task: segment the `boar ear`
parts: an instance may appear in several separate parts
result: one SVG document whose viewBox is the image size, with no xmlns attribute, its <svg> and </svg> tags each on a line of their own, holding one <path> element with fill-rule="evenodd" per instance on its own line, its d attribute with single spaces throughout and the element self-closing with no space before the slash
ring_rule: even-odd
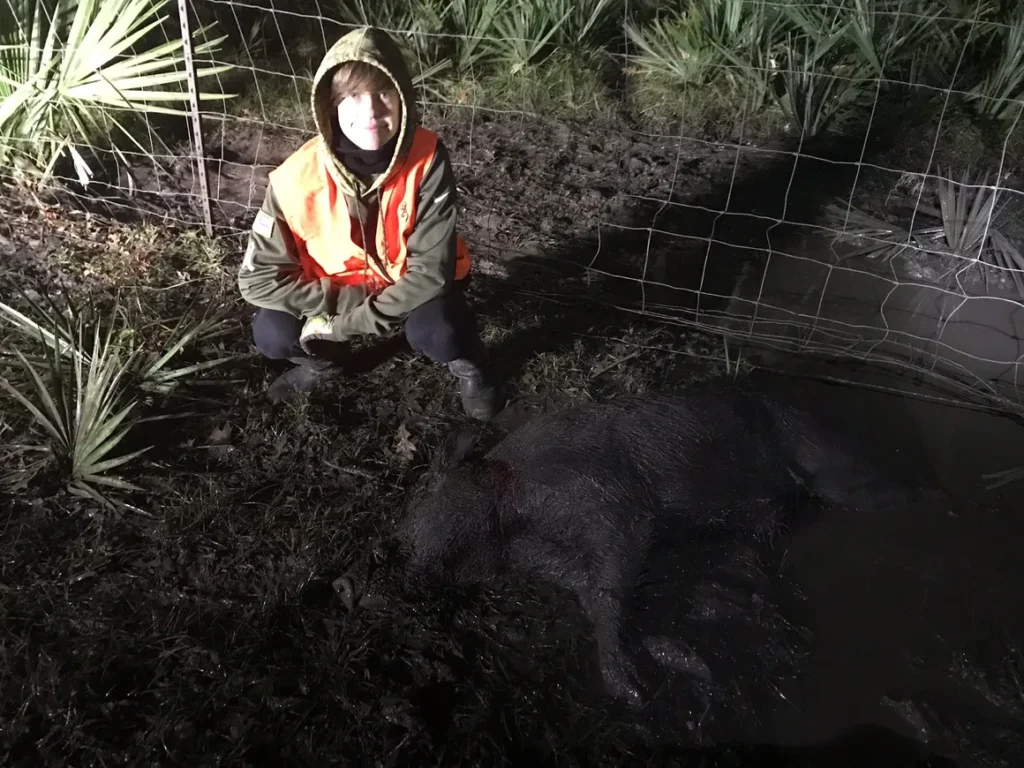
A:
<svg viewBox="0 0 1024 768">
<path fill-rule="evenodd" d="M 431 486 L 436 486 L 450 470 L 467 458 L 480 441 L 481 433 L 479 429 L 466 427 L 449 433 L 435 454 L 430 466 Z"/>
</svg>

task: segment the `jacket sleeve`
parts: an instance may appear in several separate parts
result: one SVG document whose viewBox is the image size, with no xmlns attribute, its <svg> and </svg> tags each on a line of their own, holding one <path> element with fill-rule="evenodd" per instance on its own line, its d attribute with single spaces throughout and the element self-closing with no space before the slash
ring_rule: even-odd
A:
<svg viewBox="0 0 1024 768">
<path fill-rule="evenodd" d="M 254 306 L 286 312 L 298 318 L 319 314 L 331 314 L 358 306 L 365 298 L 364 292 L 357 287 L 345 287 L 340 289 L 327 278 L 310 279 L 305 276 L 298 257 L 297 237 L 289 227 L 280 209 L 272 186 L 268 183 L 263 203 L 255 223 L 249 233 L 246 251 L 238 273 L 238 286 L 243 299 Z"/>
<path fill-rule="evenodd" d="M 444 293 L 454 281 L 456 258 L 456 219 L 457 191 L 449 155 L 445 146 L 438 140 L 433 163 L 421 183 L 418 193 L 416 223 L 408 241 L 407 268 L 403 276 L 376 296 L 368 297 L 348 313 L 340 306 L 333 322 L 334 337 L 340 341 L 360 335 L 384 334 L 392 325 L 403 321 L 412 310 Z"/>
</svg>

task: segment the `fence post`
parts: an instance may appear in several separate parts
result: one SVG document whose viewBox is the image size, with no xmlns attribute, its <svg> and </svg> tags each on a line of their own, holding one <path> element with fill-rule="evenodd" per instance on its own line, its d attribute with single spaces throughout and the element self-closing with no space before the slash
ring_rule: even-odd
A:
<svg viewBox="0 0 1024 768">
<path fill-rule="evenodd" d="M 186 0 L 178 0 L 178 8 L 189 95 L 192 132 L 194 138 L 193 147 L 195 154 L 196 170 L 200 183 L 204 220 L 207 235 L 212 237 L 213 233 L 208 177 L 203 139 L 202 124 L 200 112 L 191 34 Z"/>
</svg>

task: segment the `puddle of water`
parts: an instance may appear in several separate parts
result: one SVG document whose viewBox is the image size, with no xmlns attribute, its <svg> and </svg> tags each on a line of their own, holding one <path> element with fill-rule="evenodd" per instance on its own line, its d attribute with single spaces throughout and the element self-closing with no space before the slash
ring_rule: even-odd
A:
<svg viewBox="0 0 1024 768">
<path fill-rule="evenodd" d="M 1024 567 L 1018 553 L 1024 534 L 1024 512 L 1013 500 L 1023 487 L 1008 487 L 998 494 L 984 491 L 981 474 L 1024 462 L 1024 429 L 1007 419 L 895 395 L 789 377 L 756 374 L 761 385 L 829 413 L 839 424 L 858 425 L 876 459 L 915 473 L 928 484 L 953 496 L 953 504 L 935 498 L 900 511 L 831 514 L 795 534 L 785 559 L 787 575 L 802 587 L 814 637 L 808 671 L 802 681 L 800 707 L 781 711 L 775 728 L 782 743 L 816 743 L 863 724 L 877 724 L 943 748 L 955 748 L 960 728 L 974 728 L 973 738 L 987 729 L 1024 731 L 1024 693 L 1018 690 L 1006 663 L 1015 643 L 1024 651 Z M 803 362 L 805 373 L 815 365 Z"/>
<path fill-rule="evenodd" d="M 992 295 L 961 297 L 955 281 L 939 286 L 899 277 L 883 265 L 856 259 L 837 262 L 830 243 L 818 235 L 805 235 L 787 239 L 784 252 L 763 253 L 748 259 L 743 276 L 737 281 L 728 313 L 728 326 L 753 336 L 798 343 L 812 349 L 835 351 L 844 348 L 849 355 L 893 356 L 923 370 L 935 370 L 936 375 L 955 378 L 974 388 L 982 382 L 998 382 L 998 386 L 1016 402 L 1021 402 L 1022 377 L 1018 362 L 1024 358 L 1024 309 L 1017 296 L 1006 289 L 993 289 Z"/>
</svg>

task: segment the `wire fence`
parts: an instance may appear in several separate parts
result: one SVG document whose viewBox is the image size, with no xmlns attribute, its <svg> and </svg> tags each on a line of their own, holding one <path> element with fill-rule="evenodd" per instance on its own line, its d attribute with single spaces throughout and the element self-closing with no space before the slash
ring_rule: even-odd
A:
<svg viewBox="0 0 1024 768">
<path fill-rule="evenodd" d="M 144 212 L 179 227 L 206 227 L 241 243 L 263 198 L 267 174 L 314 131 L 309 101 L 313 72 L 327 48 L 357 23 L 374 22 L 402 41 L 415 74 L 421 111 L 451 151 L 461 191 L 461 230 L 485 269 L 511 277 L 522 263 L 572 264 L 597 285 L 593 295 L 621 312 L 713 332 L 750 348 L 880 364 L 969 401 L 1021 413 L 1024 259 L 1015 245 L 1024 234 L 1017 148 L 1024 101 L 1024 12 L 986 2 L 946 5 L 906 0 L 822 3 L 602 0 L 583 3 L 419 0 L 415 2 L 179 0 L 167 40 L 179 24 L 187 38 L 212 21 L 228 46 L 184 49 L 193 68 L 216 68 L 197 89 L 237 94 L 225 102 L 202 99 L 186 136 L 150 121 L 143 149 L 97 150 L 113 170 L 80 197 L 119 216 Z M 826 127 L 842 123 L 846 109 L 859 115 L 854 138 L 833 139 Z M 930 121 L 900 129 L 910 113 L 923 102 L 933 111 Z M 984 134 L 963 127 L 964 109 L 978 116 Z M 779 140 L 764 141 L 762 128 L 773 120 Z M 870 137 L 885 131 L 891 140 L 880 150 Z M 554 281 L 531 289 L 558 293 Z"/>
</svg>

